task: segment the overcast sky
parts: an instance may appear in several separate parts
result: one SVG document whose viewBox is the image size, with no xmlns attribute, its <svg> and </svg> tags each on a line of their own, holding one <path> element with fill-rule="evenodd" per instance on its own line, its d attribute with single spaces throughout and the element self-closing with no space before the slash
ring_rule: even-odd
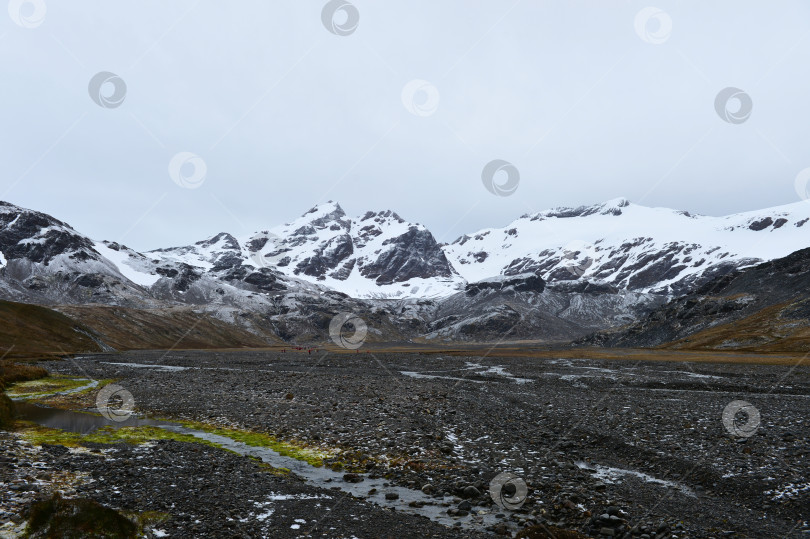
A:
<svg viewBox="0 0 810 539">
<path fill-rule="evenodd" d="M 622 196 L 638 203 L 717 215 L 795 202 L 794 177 L 810 165 L 810 76 L 810 3 L 803 1 L 659 2 L 653 5 L 635 1 L 355 1 L 324 24 L 324 1 L 51 1 L 26 3 L 14 0 L 0 19 L 2 200 L 53 214 L 94 238 L 120 241 L 139 250 L 191 243 L 223 230 L 240 235 L 292 220 L 320 201 L 337 200 L 350 215 L 390 208 L 409 220 L 426 224 L 442 242 L 487 226 L 502 226 L 522 214 L 556 206 L 588 204 Z M 495 196 L 482 185 L 482 168 L 496 158 L 513 164 L 521 179 L 512 196 Z M 716 95 L 729 86 L 746 93 L 726 106 L 732 121 L 725 121 L 715 108 Z M 88 86 L 99 71 L 119 76 L 103 85 L 92 100 Z M 360 19 L 355 29 L 346 17 L 354 8 Z M 736 111 L 750 96 L 751 112 Z"/>
</svg>

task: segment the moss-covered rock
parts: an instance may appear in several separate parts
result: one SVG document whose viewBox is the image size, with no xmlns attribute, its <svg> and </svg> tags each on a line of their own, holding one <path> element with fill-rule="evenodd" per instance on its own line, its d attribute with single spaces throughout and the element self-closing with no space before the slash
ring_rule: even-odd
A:
<svg viewBox="0 0 810 539">
<path fill-rule="evenodd" d="M 120 513 L 89 499 L 64 499 L 57 494 L 51 498 L 34 504 L 30 510 L 28 527 L 25 535 L 31 539 L 60 538 L 83 538 L 88 537 L 116 539 L 137 538 L 139 526 L 131 520 Z"/>
</svg>

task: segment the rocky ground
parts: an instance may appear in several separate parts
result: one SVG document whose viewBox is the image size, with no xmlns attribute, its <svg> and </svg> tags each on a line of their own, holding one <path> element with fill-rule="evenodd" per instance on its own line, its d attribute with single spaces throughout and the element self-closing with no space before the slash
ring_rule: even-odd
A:
<svg viewBox="0 0 810 539">
<path fill-rule="evenodd" d="M 810 461 L 807 457 L 810 438 L 810 370 L 806 367 L 516 358 L 444 357 L 433 355 L 368 353 L 356 354 L 174 351 L 101 355 L 45 364 L 50 370 L 95 379 L 114 379 L 133 394 L 138 412 L 260 431 L 341 451 L 327 462 L 337 469 L 354 468 L 424 493 L 450 515 L 499 514 L 495 523 L 481 524 L 480 533 L 508 534 L 536 524 L 577 530 L 590 537 L 807 537 L 810 532 Z M 455 530 L 407 514 L 407 505 L 394 512 L 334 491 L 314 488 L 294 478 L 264 473 L 255 461 L 196 444 L 166 442 L 140 449 L 117 445 L 105 458 L 84 453 L 57 456 L 45 450 L 43 462 L 58 460 L 56 469 L 90 474 L 96 481 L 79 485 L 80 492 L 110 504 L 140 511 L 165 511 L 172 516 L 162 527 L 169 535 L 232 533 L 238 535 L 369 537 L 473 536 L 473 530 Z M 513 472 L 528 484 L 528 499 L 518 510 L 505 512 L 495 504 L 487 491 L 493 478 L 502 472 Z M 756 426 L 737 415 L 738 427 L 757 427 L 751 437 L 733 436 L 722 422 L 725 408 L 736 399 L 754 404 L 761 418 Z M 272 492 L 288 498 L 282 503 L 268 499 Z M 162 368 L 144 368 L 121 363 L 152 364 Z M 258 521 L 264 509 L 271 514 Z"/>
<path fill-rule="evenodd" d="M 444 538 L 475 537 L 480 535 L 447 528 L 420 517 L 388 511 L 365 503 L 341 492 L 313 488 L 294 476 L 278 475 L 254 460 L 205 445 L 165 440 L 143 445 L 115 444 L 89 444 L 88 448 L 70 449 L 56 445 L 35 447 L 8 433 L 0 433 L 0 448 L 5 466 L 0 476 L 4 489 L 0 500 L 0 536 L 14 536 L 23 530 L 25 510 L 34 502 L 56 492 L 72 497 L 90 498 L 106 506 L 159 517 L 157 523 L 146 530 L 149 537 L 261 537 L 284 538 L 309 537 L 431 537 Z"/>
</svg>

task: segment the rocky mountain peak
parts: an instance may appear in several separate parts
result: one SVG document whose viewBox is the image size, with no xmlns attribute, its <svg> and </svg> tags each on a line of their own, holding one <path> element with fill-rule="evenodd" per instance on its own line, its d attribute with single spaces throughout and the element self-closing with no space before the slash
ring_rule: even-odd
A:
<svg viewBox="0 0 810 539">
<path fill-rule="evenodd" d="M 304 221 L 316 228 L 322 228 L 331 223 L 338 222 L 342 222 L 346 221 L 346 214 L 339 204 L 330 200 L 325 203 L 318 204 L 303 214 L 296 222 Z"/>
<path fill-rule="evenodd" d="M 7 202 L 0 202 L 0 249 L 5 260 L 22 259 L 47 264 L 55 258 L 63 255 L 82 260 L 98 257 L 93 248 L 93 242 L 77 232 L 67 224 L 43 213 L 22 208 Z"/>
<path fill-rule="evenodd" d="M 230 234 L 223 231 L 208 239 L 196 242 L 195 245 L 205 248 L 217 247 L 218 249 L 240 250 L 239 242 Z"/>
</svg>

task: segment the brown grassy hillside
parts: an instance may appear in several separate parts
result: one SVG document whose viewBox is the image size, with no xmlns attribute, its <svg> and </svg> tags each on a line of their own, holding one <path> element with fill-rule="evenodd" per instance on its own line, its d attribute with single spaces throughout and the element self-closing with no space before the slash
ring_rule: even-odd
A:
<svg viewBox="0 0 810 539">
<path fill-rule="evenodd" d="M 186 307 L 159 309 L 137 309 L 111 306 L 83 305 L 81 306 L 60 306 L 60 311 L 85 326 L 91 328 L 100 336 L 104 343 L 118 350 L 140 349 L 261 347 L 278 342 L 273 339 L 258 336 L 239 327 L 216 319 L 206 314 L 197 313 Z"/>
<path fill-rule="evenodd" d="M 766 308 L 742 319 L 709 328 L 669 344 L 666 348 L 700 350 L 730 350 L 771 353 L 776 352 L 810 352 L 810 320 L 804 317 L 806 307 L 793 302 L 788 302 Z"/>
<path fill-rule="evenodd" d="M 61 349 L 70 352 L 91 352 L 100 351 L 100 347 L 89 337 L 80 331 L 89 332 L 88 329 L 62 313 L 41 306 L 5 301 L 0 301 L 0 346 L 6 359 L 47 356 L 59 354 Z"/>
<path fill-rule="evenodd" d="M 60 307 L 56 310 L 41 306 L 0 300 L 0 356 L 10 359 L 54 357 L 66 354 L 104 351 L 105 346 L 120 350 L 140 349 L 261 347 L 277 342 L 271 338 L 260 337 L 240 328 L 186 308 L 158 309 L 153 310 L 91 305 Z"/>
</svg>

